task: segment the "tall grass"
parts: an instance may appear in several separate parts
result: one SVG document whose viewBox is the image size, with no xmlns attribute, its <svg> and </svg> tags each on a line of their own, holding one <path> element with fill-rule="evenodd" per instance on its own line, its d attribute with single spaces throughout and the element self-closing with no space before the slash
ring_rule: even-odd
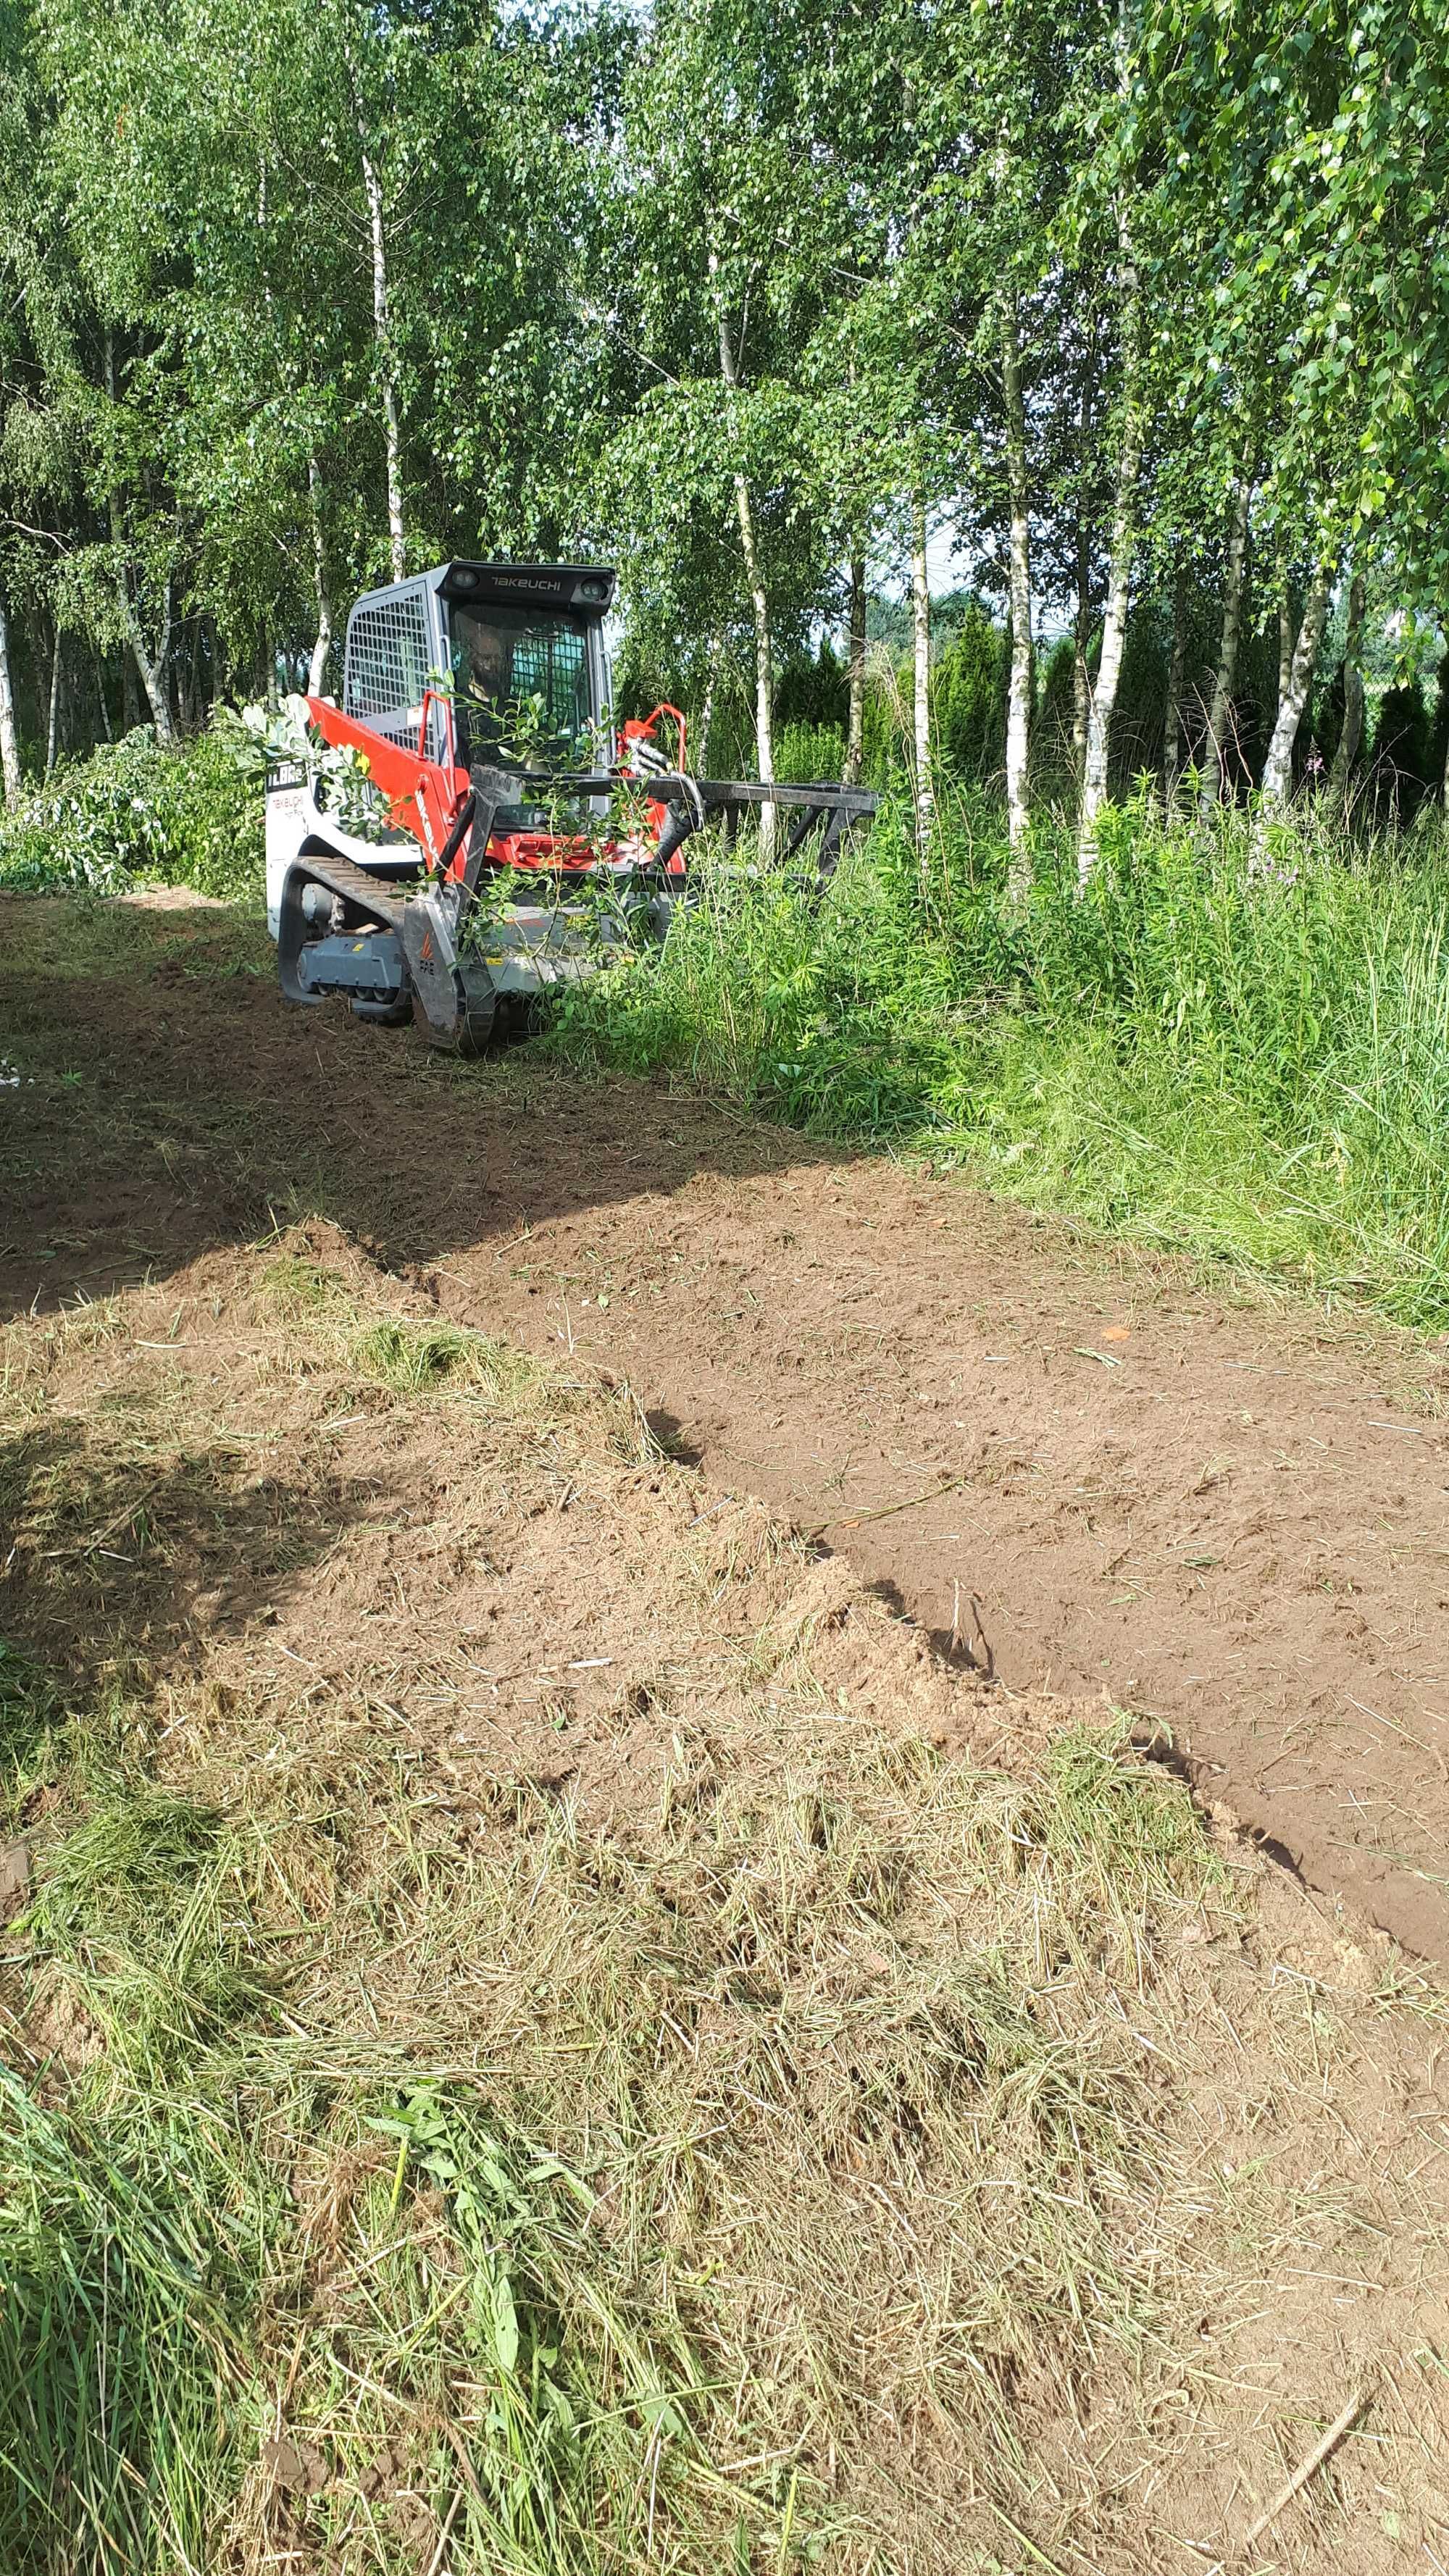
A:
<svg viewBox="0 0 1449 2576">
<path fill-rule="evenodd" d="M 886 816 L 868 848 L 847 858 L 824 897 L 715 860 L 696 870 L 697 902 L 677 916 L 664 949 L 571 994 L 558 1042 L 587 1062 L 681 1075 L 818 1135 L 929 1151 L 938 1164 L 963 1164 L 1018 1196 L 1165 1242 L 1294 1276 L 1315 1290 L 1365 1295 L 1402 1320 L 1433 1326 L 1449 1320 L 1449 860 L 1438 824 L 1408 842 L 1355 846 L 1313 813 L 1256 864 L 1246 819 L 1227 814 L 1210 834 L 1163 822 L 1145 796 L 1109 817 L 1100 869 L 1082 901 L 1066 834 L 1039 834 L 1031 908 L 1018 923 L 1003 908 L 1005 852 L 991 807 L 959 803 L 923 879 L 902 814 Z"/>
</svg>

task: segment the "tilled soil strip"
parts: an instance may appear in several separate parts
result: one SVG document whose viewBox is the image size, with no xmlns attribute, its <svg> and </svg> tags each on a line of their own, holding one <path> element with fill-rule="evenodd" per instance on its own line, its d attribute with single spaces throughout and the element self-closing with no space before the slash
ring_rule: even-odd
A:
<svg viewBox="0 0 1449 2576">
<path fill-rule="evenodd" d="M 556 1138 L 472 1132 L 473 1149 L 512 1231 L 424 1266 L 445 1311 L 626 1377 L 664 1434 L 703 1459 L 713 1479 L 760 1493 L 878 1584 L 947 1649 L 989 1664 L 1009 1688 L 1087 1689 L 1161 1722 L 1206 1798 L 1219 1798 L 1306 1877 L 1422 1953 L 1449 1956 L 1449 1439 L 1428 1403 L 1444 1373 L 1437 1354 L 1256 1300 L 1236 1306 L 985 1197 L 873 1162 L 800 1162 L 750 1134 L 748 1172 L 677 1168 L 690 1140 L 718 1149 L 706 1112 L 622 1088 L 590 1100 L 566 1150 L 597 1157 L 597 1204 L 557 1216 Z"/>
<path fill-rule="evenodd" d="M 288 1012 L 259 976 L 189 975 L 174 962 L 85 985 L 85 1050 L 116 1138 L 67 1170 L 48 1171 L 42 1094 L 28 1094 L 0 1280 L 10 1310 L 90 1293 L 264 1227 L 303 1190 L 388 1262 L 429 1283 L 446 1312 L 628 1380 L 663 1432 L 703 1458 L 715 1480 L 758 1492 L 879 1584 L 946 1647 L 988 1662 L 1007 1687 L 1091 1691 L 1162 1722 L 1208 1797 L 1219 1797 L 1305 1876 L 1423 1954 L 1449 1958 L 1449 1467 L 1444 1353 L 1378 1327 L 1230 1294 L 967 1189 L 783 1134 L 644 1085 L 579 1083 L 506 1060 L 462 1069 L 330 1013 Z M 5 1005 L 18 1038 L 54 1030 L 59 993 L 16 978 Z"/>
</svg>

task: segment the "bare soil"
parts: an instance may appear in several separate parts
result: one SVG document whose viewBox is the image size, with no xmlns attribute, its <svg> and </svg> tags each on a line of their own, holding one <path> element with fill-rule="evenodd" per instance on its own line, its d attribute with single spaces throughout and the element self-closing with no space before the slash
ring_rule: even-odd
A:
<svg viewBox="0 0 1449 2576">
<path fill-rule="evenodd" d="M 97 917 L 85 980 L 55 972 L 55 904 L 0 906 L 0 1048 L 36 1077 L 1 1091 L 0 1297 L 7 1312 L 47 1307 L 180 1266 L 312 1207 L 327 1213 L 447 1314 L 628 1382 L 662 1433 L 720 1484 L 760 1496 L 835 1551 L 960 1662 L 975 1660 L 1011 1690 L 1101 1694 L 1161 1730 L 1207 1799 L 1225 1804 L 1318 1892 L 1422 1954 L 1449 1957 L 1449 1460 L 1445 1352 L 1359 1316 L 1327 1316 L 1033 1217 L 958 1183 L 815 1144 L 644 1084 L 584 1084 L 514 1054 L 463 1068 L 331 1011 L 290 1012 L 274 994 L 264 942 L 207 912 Z"/>
</svg>

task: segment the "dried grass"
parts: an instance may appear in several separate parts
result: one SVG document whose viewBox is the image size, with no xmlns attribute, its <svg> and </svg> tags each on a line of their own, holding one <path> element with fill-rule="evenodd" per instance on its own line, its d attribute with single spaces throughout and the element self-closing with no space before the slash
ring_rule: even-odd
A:
<svg viewBox="0 0 1449 2576">
<path fill-rule="evenodd" d="M 8 2566 L 422 2568 L 936 2571 L 1211 2566 L 1366 2372 L 1379 2394 L 1269 2540 L 1282 2566 L 1386 2569 L 1443 2527 L 1444 2257 L 1433 1981 L 1334 1924 L 1229 1836 L 1209 1837 L 1178 1784 L 1104 1713 L 1013 1699 L 935 1661 L 918 1637 L 749 1502 L 715 1495 L 651 1444 L 634 1409 L 448 1327 L 316 1227 L 262 1254 L 203 1264 L 176 1288 L 12 1333 L 7 1356 L 8 1627 L 26 1651 L 0 1664 L 10 1813 L 33 1842 L 34 1893 L 8 1935 L 12 2005 L 32 2060 L 4 2097 L 0 2550 Z"/>
</svg>

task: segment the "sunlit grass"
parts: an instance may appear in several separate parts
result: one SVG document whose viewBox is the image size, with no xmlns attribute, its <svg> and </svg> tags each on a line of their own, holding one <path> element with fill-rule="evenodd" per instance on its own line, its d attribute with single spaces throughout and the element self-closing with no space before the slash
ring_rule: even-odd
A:
<svg viewBox="0 0 1449 2576">
<path fill-rule="evenodd" d="M 1112 816 L 1097 882 L 1078 903 L 1069 841 L 1044 830 L 1030 912 L 1014 923 L 1002 904 L 1005 855 L 989 808 L 947 822 L 924 882 L 901 818 L 888 817 L 822 896 L 715 860 L 697 870 L 697 901 L 676 916 L 665 948 L 570 994 L 553 1041 L 581 1061 L 674 1074 L 820 1135 L 930 1154 L 1034 1205 L 1293 1279 L 1312 1291 L 1368 1298 L 1405 1321 L 1434 1326 L 1449 1316 L 1449 862 L 1435 821 L 1408 843 L 1359 849 L 1310 811 L 1301 836 L 1279 834 L 1270 866 L 1257 865 L 1246 821 L 1226 815 L 1210 837 L 1163 824 L 1146 800 Z"/>
</svg>

